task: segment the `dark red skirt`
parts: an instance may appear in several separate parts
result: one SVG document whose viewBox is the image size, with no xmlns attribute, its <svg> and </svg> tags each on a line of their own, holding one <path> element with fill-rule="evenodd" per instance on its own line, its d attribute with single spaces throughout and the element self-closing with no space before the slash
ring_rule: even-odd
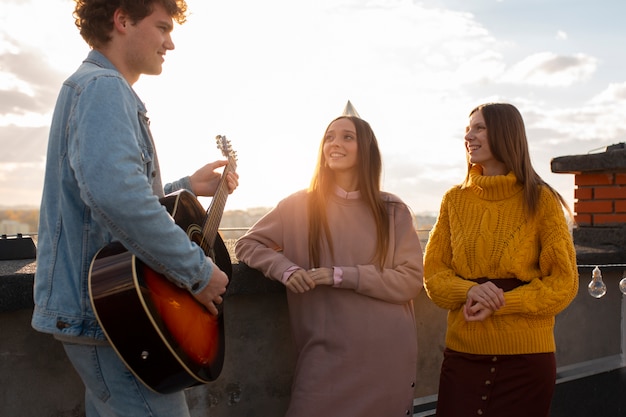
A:
<svg viewBox="0 0 626 417">
<path fill-rule="evenodd" d="M 553 396 L 556 377 L 556 363 L 554 353 L 525 354 L 521 355 L 474 355 L 457 352 L 446 348 L 441 370 L 436 417 L 464 417 L 468 416 L 497 417 L 549 417 L 551 401 Z"/>
</svg>

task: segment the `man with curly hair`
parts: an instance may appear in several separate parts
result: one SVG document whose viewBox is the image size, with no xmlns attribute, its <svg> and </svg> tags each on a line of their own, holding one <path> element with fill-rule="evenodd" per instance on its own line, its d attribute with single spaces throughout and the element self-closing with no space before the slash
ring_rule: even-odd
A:
<svg viewBox="0 0 626 417">
<path fill-rule="evenodd" d="M 99 250 L 115 240 L 155 271 L 168 277 L 178 286 L 187 290 L 213 314 L 217 314 L 229 278 L 175 222 L 160 203 L 159 198 L 175 190 L 186 189 L 197 195 L 208 196 L 216 192 L 221 176 L 217 169 L 225 166 L 228 161 L 220 160 L 204 165 L 193 174 L 163 187 L 146 109 L 132 87 L 142 74 L 159 75 L 167 52 L 174 49 L 171 34 L 175 23 L 185 23 L 187 11 L 186 0 L 75 0 L 75 23 L 91 50 L 81 66 L 63 84 L 55 108 L 50 131 L 38 239 L 38 261 L 34 289 L 35 307 L 31 325 L 38 331 L 49 333 L 62 342 L 66 353 L 85 385 L 85 416 L 116 416 L 189 417 L 189 409 L 182 391 L 165 394 L 158 393 L 145 386 L 125 365 L 108 341 L 96 318 L 89 295 L 88 284 L 91 261 Z M 238 175 L 229 171 L 226 182 L 231 193 L 238 185 Z"/>
</svg>

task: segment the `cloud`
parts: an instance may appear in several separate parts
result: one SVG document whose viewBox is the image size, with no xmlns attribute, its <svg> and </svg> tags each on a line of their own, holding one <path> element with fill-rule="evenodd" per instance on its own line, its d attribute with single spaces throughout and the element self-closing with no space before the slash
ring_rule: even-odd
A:
<svg viewBox="0 0 626 417">
<path fill-rule="evenodd" d="M 626 126 L 623 122 L 624 114 L 626 114 L 626 82 L 618 84 L 611 84 L 602 91 L 585 102 L 576 103 L 572 105 L 559 107 L 545 106 L 540 110 L 529 108 L 525 113 L 530 116 L 531 126 L 553 132 L 551 136 L 543 136 L 552 141 L 562 138 L 557 143 L 570 149 L 572 145 L 581 144 L 581 147 L 575 147 L 585 153 L 592 149 L 618 142 L 626 141 Z"/>
<path fill-rule="evenodd" d="M 589 79 L 593 75 L 597 68 L 598 62 L 596 58 L 582 53 L 573 55 L 561 55 L 551 52 L 539 52 L 531 55 L 519 62 L 511 66 L 503 75 L 500 81 L 505 83 L 522 84 L 551 87 L 565 87 L 573 85 Z"/>
<path fill-rule="evenodd" d="M 24 115 L 30 113 L 47 113 L 53 107 L 59 88 L 64 76 L 60 71 L 50 65 L 45 57 L 31 48 L 15 44 L 17 52 L 6 52 L 0 54 L 0 75 L 4 81 L 0 88 L 0 115 L 12 114 L 17 115 Z"/>
<path fill-rule="evenodd" d="M 30 0 L 0 0 L 0 6 L 4 12 L 0 16 L 0 125 L 16 124 L 32 126 L 35 121 L 40 122 L 41 118 L 34 115 L 48 115 L 53 107 L 62 81 L 78 64 L 85 54 L 86 47 L 73 24 L 72 12 L 75 2 L 68 0 L 47 0 L 43 2 Z"/>
<path fill-rule="evenodd" d="M 621 102 L 622 104 L 626 102 L 626 82 L 621 83 L 612 83 L 603 91 L 599 93 L 599 94 L 592 98 L 591 103 L 594 104 L 608 104 L 613 105 L 615 101 Z"/>
<path fill-rule="evenodd" d="M 6 206 L 19 205 L 38 206 L 41 199 L 43 184 L 43 179 L 42 175 L 43 169 L 43 160 L 37 163 L 13 164 L 8 164 L 0 162 L 0 196 L 2 196 L 1 205 Z"/>
<path fill-rule="evenodd" d="M 3 198 L 2 204 L 11 206 L 14 202 L 34 206 L 38 205 L 41 198 L 48 130 L 47 126 L 27 128 L 12 125 L 10 126 L 0 127 L 0 135 L 2 139 L 2 152 L 0 152 L 0 194 Z"/>
<path fill-rule="evenodd" d="M 37 127 L 20 127 L 13 125 L 1 128 L 2 138 L 2 151 L 0 154 L 0 163 L 14 163 L 18 164 L 25 163 L 40 163 L 45 155 L 49 128 L 47 126 Z"/>
<path fill-rule="evenodd" d="M 551 177 L 548 161 L 554 156 L 583 153 L 624 136 L 623 116 L 626 112 L 626 82 L 606 85 L 597 72 L 600 49 L 583 49 L 580 55 L 567 52 L 580 34 L 550 31 L 546 36 L 550 43 L 536 44 L 536 38 L 503 32 L 488 21 L 487 13 L 471 14 L 412 0 L 320 0 L 316 2 L 296 2 L 289 0 L 218 2 L 195 0 L 190 2 L 191 18 L 173 33 L 176 49 L 169 54 L 161 77 L 142 77 L 134 88 L 147 104 L 166 180 L 175 179 L 207 161 L 215 133 L 227 134 L 239 156 L 240 188 L 229 199 L 229 207 L 271 206 L 291 191 L 308 184 L 323 129 L 350 98 L 361 115 L 373 125 L 384 156 L 384 188 L 399 195 L 416 211 L 437 210 L 444 191 L 465 177 L 463 133 L 469 110 L 484 101 L 507 101 L 518 105 L 526 122 L 536 167 L 547 181 L 565 185 L 565 197 L 573 196 L 570 176 Z M 0 193 L 25 199 L 24 191 L 10 191 L 12 185 L 28 180 L 31 202 L 39 200 L 48 126 L 55 98 L 63 78 L 71 73 L 86 55 L 87 48 L 73 24 L 71 0 L 0 0 L 0 77 Z M 602 60 L 607 67 L 613 64 L 612 56 Z M 10 19 L 22 15 L 30 19 Z"/>
</svg>

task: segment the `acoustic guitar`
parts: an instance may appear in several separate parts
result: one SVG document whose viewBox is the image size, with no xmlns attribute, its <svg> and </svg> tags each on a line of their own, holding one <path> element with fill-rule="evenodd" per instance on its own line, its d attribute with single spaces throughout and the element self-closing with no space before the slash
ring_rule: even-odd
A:
<svg viewBox="0 0 626 417">
<path fill-rule="evenodd" d="M 132 373 L 148 387 L 157 392 L 168 393 L 213 381 L 218 377 L 222 369 L 225 349 L 223 304 L 218 305 L 219 315 L 212 315 L 186 290 L 179 287 L 166 277 L 150 268 L 118 242 L 113 242 L 100 250 L 93 258 L 89 273 L 89 296 L 98 321 L 111 345 Z M 229 192 L 226 180 L 227 173 L 236 171 L 236 156 L 225 136 L 217 136 L 218 147 L 229 162 L 224 169 L 218 187 L 206 212 L 193 193 L 186 190 L 177 191 L 162 198 L 161 202 L 178 226 L 185 230 L 190 239 L 201 247 L 220 269 L 232 279 L 232 267 L 230 256 L 218 231 L 226 200 Z"/>
</svg>

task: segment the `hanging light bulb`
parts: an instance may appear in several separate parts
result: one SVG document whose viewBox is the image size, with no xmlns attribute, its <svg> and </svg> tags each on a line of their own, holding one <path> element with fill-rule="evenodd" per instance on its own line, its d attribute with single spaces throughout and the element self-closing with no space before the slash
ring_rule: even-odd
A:
<svg viewBox="0 0 626 417">
<path fill-rule="evenodd" d="M 606 293 L 606 286 L 602 280 L 602 275 L 600 270 L 597 265 L 592 272 L 592 279 L 588 286 L 588 290 L 590 295 L 596 298 L 602 298 Z"/>
<path fill-rule="evenodd" d="M 623 273 L 621 281 L 619 283 L 619 288 L 622 293 L 622 294 L 626 295 L 626 269 Z"/>
</svg>

